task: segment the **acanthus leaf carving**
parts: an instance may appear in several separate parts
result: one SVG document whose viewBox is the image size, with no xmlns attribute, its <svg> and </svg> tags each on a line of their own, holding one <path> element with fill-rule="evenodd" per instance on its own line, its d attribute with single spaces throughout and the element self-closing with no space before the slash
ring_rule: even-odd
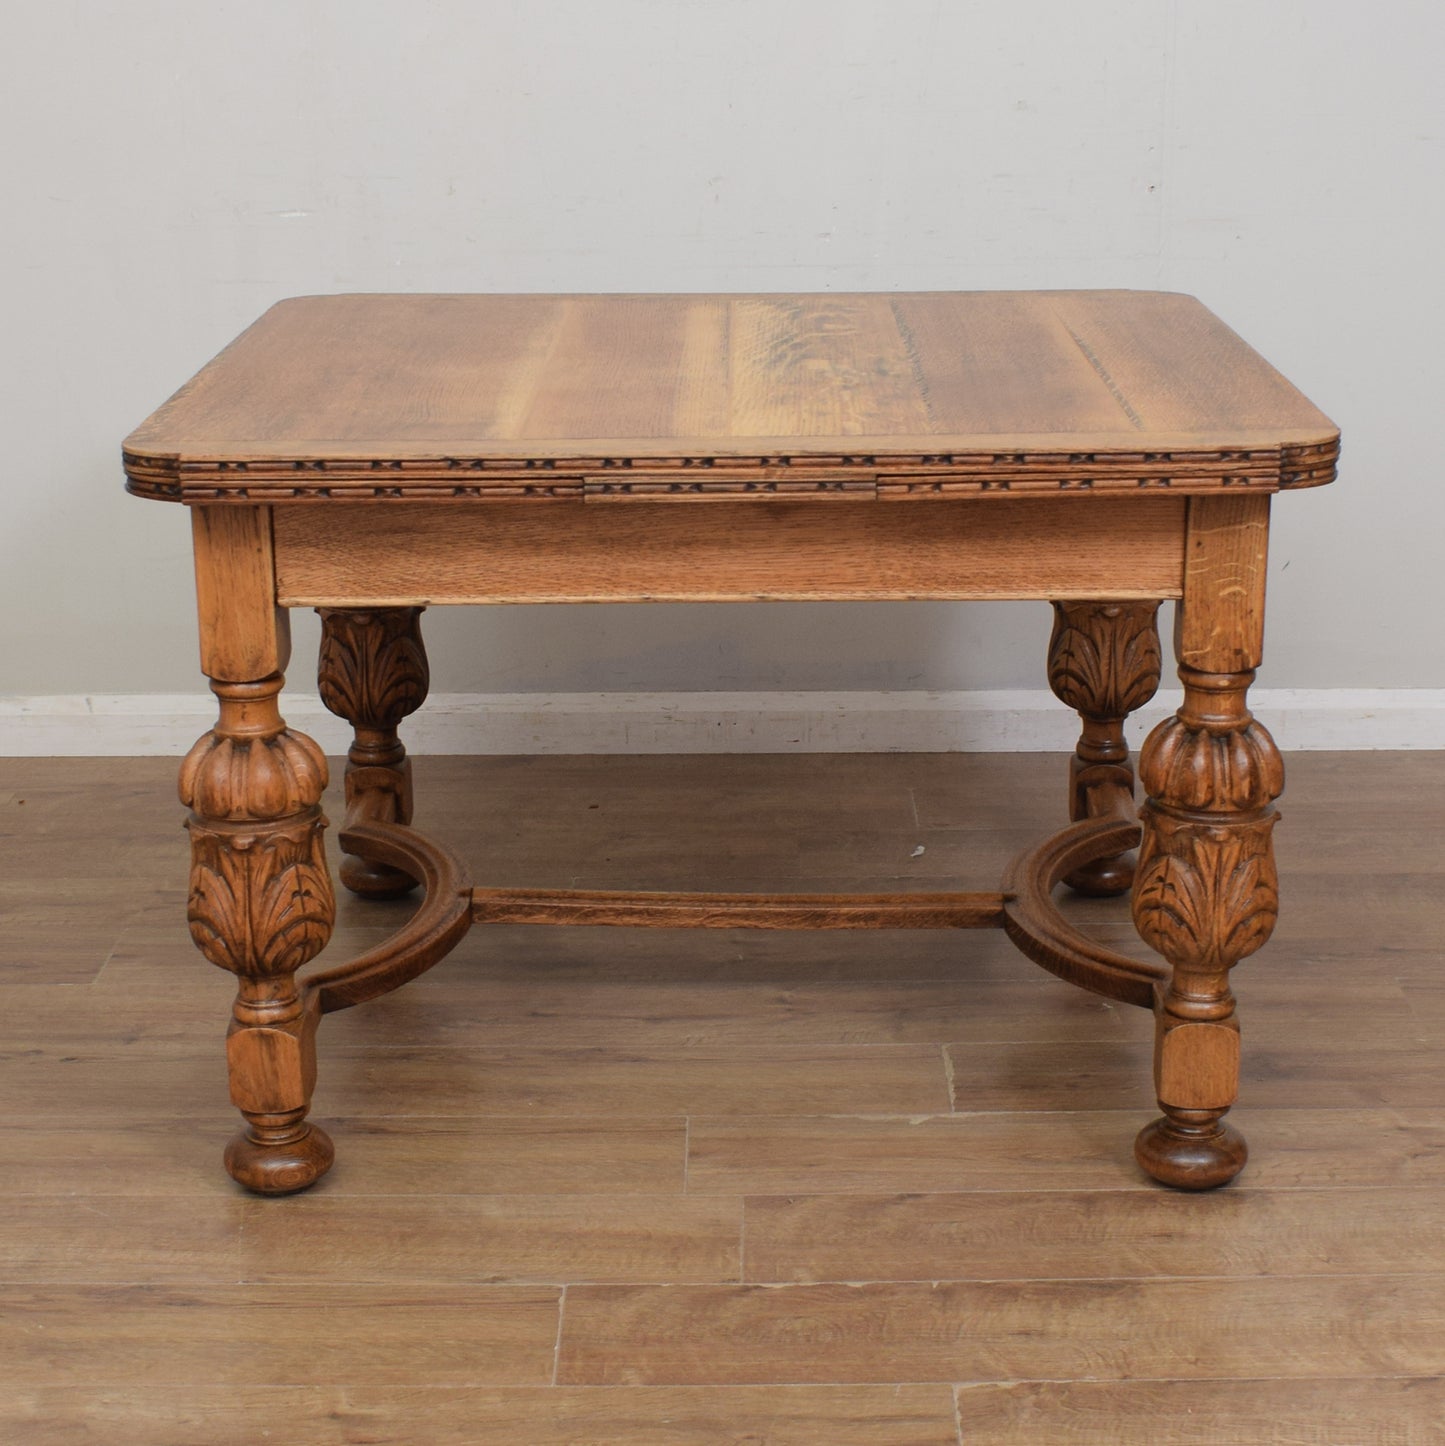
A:
<svg viewBox="0 0 1445 1446">
<path fill-rule="evenodd" d="M 393 729 L 425 701 L 429 685 L 429 669 L 418 626 L 420 607 L 358 611 L 323 609 L 323 641 L 318 664 L 318 688 L 327 709 L 359 726 Z"/>
<path fill-rule="evenodd" d="M 1120 720 L 1153 698 L 1160 681 L 1162 666 L 1156 622 L 1157 602 L 1101 603 L 1054 602 L 1055 621 L 1048 654 L 1048 678 L 1055 695 L 1084 716 Z"/>
<path fill-rule="evenodd" d="M 193 849 L 188 914 L 191 936 L 203 955 L 216 965 L 246 978 L 268 978 L 290 974 L 320 953 L 329 938 L 335 915 L 335 901 L 322 841 L 326 821 L 315 807 L 283 824 L 268 823 L 264 830 L 210 826 L 195 816 L 187 823 Z"/>
<path fill-rule="evenodd" d="M 1278 914 L 1278 882 L 1270 838 L 1277 815 L 1271 810 L 1246 820 L 1208 824 L 1176 817 L 1151 805 L 1144 810 L 1145 825 L 1133 895 L 1133 915 L 1141 937 L 1178 967 L 1193 971 L 1223 972 L 1261 947 L 1271 936 Z"/>
</svg>

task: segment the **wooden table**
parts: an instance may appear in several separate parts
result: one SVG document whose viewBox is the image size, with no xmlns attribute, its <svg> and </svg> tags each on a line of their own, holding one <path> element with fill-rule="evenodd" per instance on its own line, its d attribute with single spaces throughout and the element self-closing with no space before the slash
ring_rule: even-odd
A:
<svg viewBox="0 0 1445 1446">
<path fill-rule="evenodd" d="M 239 980 L 227 1042 L 232 1098 L 246 1120 L 224 1157 L 234 1179 L 263 1194 L 308 1187 L 332 1164 L 332 1141 L 308 1119 L 319 1017 L 388 992 L 437 963 L 475 923 L 788 928 L 1002 928 L 1028 957 L 1081 987 L 1155 1012 L 1158 1118 L 1138 1135 L 1136 1158 L 1156 1180 L 1193 1189 L 1224 1184 L 1244 1166 L 1245 1142 L 1224 1117 L 1236 1097 L 1240 1040 L 1228 971 L 1267 940 L 1278 912 L 1271 835 L 1283 774 L 1276 746 L 1245 703 L 1262 648 L 1269 497 L 1332 480 L 1339 444 L 1334 425 L 1199 303 L 1177 293 L 1039 293 L 697 296 L 343 296 L 298 298 L 276 305 L 129 437 L 123 456 L 130 491 L 192 507 L 202 665 L 219 700 L 219 722 L 186 756 L 179 785 L 191 839 L 190 930 L 200 952 Z M 412 829 L 410 766 L 397 729 L 428 692 L 419 614 L 432 604 L 766 600 L 1049 599 L 1056 611 L 1047 669 L 1053 691 L 1083 719 L 1069 784 L 1070 826 L 1017 858 L 996 893 L 791 896 L 471 889 L 459 861 Z M 368 898 L 422 889 L 421 905 L 400 933 L 358 959 L 296 977 L 328 942 L 335 911 L 319 807 L 328 767 L 316 743 L 285 725 L 277 705 L 289 652 L 287 608 L 321 610 L 320 696 L 355 729 L 346 769 L 341 882 Z M 1138 813 L 1123 720 L 1153 695 L 1161 672 L 1155 617 L 1160 599 L 1174 599 L 1182 707 L 1145 742 L 1139 768 L 1147 801 Z M 1129 891 L 1138 932 L 1163 958 L 1142 963 L 1091 940 L 1063 919 L 1051 896 L 1059 883 L 1096 896 Z"/>
</svg>

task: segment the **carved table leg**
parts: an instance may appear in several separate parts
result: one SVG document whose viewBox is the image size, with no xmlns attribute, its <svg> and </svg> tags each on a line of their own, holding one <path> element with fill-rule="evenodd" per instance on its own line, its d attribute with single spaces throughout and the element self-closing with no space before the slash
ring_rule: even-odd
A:
<svg viewBox="0 0 1445 1446">
<path fill-rule="evenodd" d="M 189 751 L 181 770 L 180 800 L 193 810 L 188 821 L 192 856 L 188 917 L 192 938 L 208 960 L 237 974 L 238 990 L 227 1040 L 232 1098 L 249 1126 L 232 1140 L 224 1155 L 228 1171 L 240 1184 L 269 1195 L 308 1187 L 332 1165 L 333 1147 L 325 1133 L 305 1120 L 316 1075 L 314 1044 L 320 998 L 299 992 L 294 972 L 317 955 L 329 940 L 334 918 L 334 899 L 324 854 L 320 800 L 328 778 L 324 755 L 309 737 L 287 730 L 276 703 L 283 679 L 279 672 L 255 682 L 211 682 L 220 700 L 220 721 Z"/>
<path fill-rule="evenodd" d="M 347 824 L 369 821 L 410 824 L 413 806 L 411 764 L 396 731 L 403 718 L 419 709 L 428 692 L 429 672 L 419 626 L 420 606 L 359 611 L 320 608 L 323 630 L 318 672 L 320 695 L 328 710 L 350 721 L 355 732 L 345 773 Z M 341 880 L 351 891 L 368 898 L 398 897 L 415 887 L 416 881 L 400 870 L 350 854 L 341 862 Z"/>
<path fill-rule="evenodd" d="M 1053 602 L 1055 619 L 1048 654 L 1049 683 L 1056 696 L 1080 714 L 1083 728 L 1070 769 L 1070 816 L 1074 821 L 1118 813 L 1132 818 L 1134 810 L 1134 777 L 1123 729 L 1127 716 L 1151 700 L 1159 684 L 1161 663 L 1156 621 L 1159 602 Z M 1065 876 L 1064 882 L 1082 894 L 1109 897 L 1127 892 L 1134 877 L 1134 859 L 1128 853 L 1093 861 Z"/>
<path fill-rule="evenodd" d="M 201 665 L 221 703 L 218 723 L 191 749 L 181 768 L 180 796 L 188 807 L 192 860 L 188 912 L 192 937 L 208 960 L 237 974 L 238 986 L 227 1043 L 232 1098 L 248 1125 L 226 1148 L 226 1167 L 237 1181 L 261 1193 L 284 1193 L 309 1186 L 331 1166 L 334 1151 L 328 1136 L 306 1120 L 316 1071 L 314 1043 L 320 996 L 299 990 L 294 973 L 323 949 L 331 934 L 335 905 L 324 854 L 320 800 L 328 779 L 325 758 L 313 740 L 285 728 L 277 703 L 290 648 L 288 613 L 277 606 L 270 511 L 263 506 L 198 506 L 192 510 Z"/>
<path fill-rule="evenodd" d="M 1132 912 L 1140 935 L 1172 965 L 1171 980 L 1156 989 L 1155 1086 L 1163 1116 L 1141 1131 L 1134 1150 L 1140 1164 L 1153 1178 L 1178 1187 L 1201 1189 L 1225 1184 L 1241 1170 L 1248 1154 L 1243 1138 L 1223 1118 L 1237 1097 L 1240 1037 L 1228 972 L 1270 938 L 1278 912 L 1278 890 L 1271 838 L 1283 781 L 1283 763 L 1271 737 L 1247 710 L 1247 692 L 1261 653 L 1268 498 L 1191 498 L 1183 598 L 1177 615 L 1176 642 L 1185 697 L 1177 715 L 1153 730 L 1141 751 L 1141 777 L 1147 796 Z"/>
<path fill-rule="evenodd" d="M 1174 974 L 1156 1003 L 1156 1091 L 1165 1116 L 1144 1129 L 1135 1148 L 1140 1163 L 1157 1180 L 1191 1188 L 1207 1188 L 1227 1182 L 1242 1168 L 1247 1154 L 1242 1137 L 1222 1120 L 1237 1092 L 1239 1039 L 1228 970 L 1267 941 L 1279 910 L 1271 837 L 1276 815 L 1272 803 L 1283 787 L 1282 761 L 1268 732 L 1250 717 L 1244 698 L 1253 673 L 1207 674 L 1181 666 L 1186 698 L 1177 716 L 1161 725 L 1146 742 L 1140 767 L 1149 798 L 1143 813 L 1144 835 L 1132 906 L 1140 935 L 1171 962 Z"/>
</svg>

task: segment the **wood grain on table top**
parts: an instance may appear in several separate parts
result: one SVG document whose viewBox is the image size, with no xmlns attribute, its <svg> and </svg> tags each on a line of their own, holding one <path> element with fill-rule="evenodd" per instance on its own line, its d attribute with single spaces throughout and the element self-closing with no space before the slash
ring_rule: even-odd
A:
<svg viewBox="0 0 1445 1446">
<path fill-rule="evenodd" d="M 1193 491 L 1314 485 L 1332 478 L 1339 434 L 1329 420 L 1195 298 L 1168 292 L 1064 291 L 779 295 L 342 295 L 293 298 L 275 305 L 132 434 L 124 446 L 132 491 L 193 501 L 315 500 L 318 495 L 438 495 L 435 483 L 470 484 L 470 496 L 519 477 L 599 487 L 623 474 L 717 473 L 878 484 L 923 481 L 1046 487 L 1115 482 Z"/>
</svg>

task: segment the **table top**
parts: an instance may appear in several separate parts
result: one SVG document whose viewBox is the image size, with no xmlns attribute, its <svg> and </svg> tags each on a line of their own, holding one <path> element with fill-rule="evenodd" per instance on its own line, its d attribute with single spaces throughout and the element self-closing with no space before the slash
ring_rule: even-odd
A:
<svg viewBox="0 0 1445 1446">
<path fill-rule="evenodd" d="M 297 297 L 275 305 L 146 421 L 123 444 L 128 488 L 139 495 L 196 503 L 612 499 L 681 501 L 771 497 L 917 499 L 990 493 L 1275 490 L 1328 483 L 1335 473 L 1339 433 L 1327 418 L 1195 298 L 1175 293 L 1111 291 L 779 295 L 348 295 Z"/>
</svg>

